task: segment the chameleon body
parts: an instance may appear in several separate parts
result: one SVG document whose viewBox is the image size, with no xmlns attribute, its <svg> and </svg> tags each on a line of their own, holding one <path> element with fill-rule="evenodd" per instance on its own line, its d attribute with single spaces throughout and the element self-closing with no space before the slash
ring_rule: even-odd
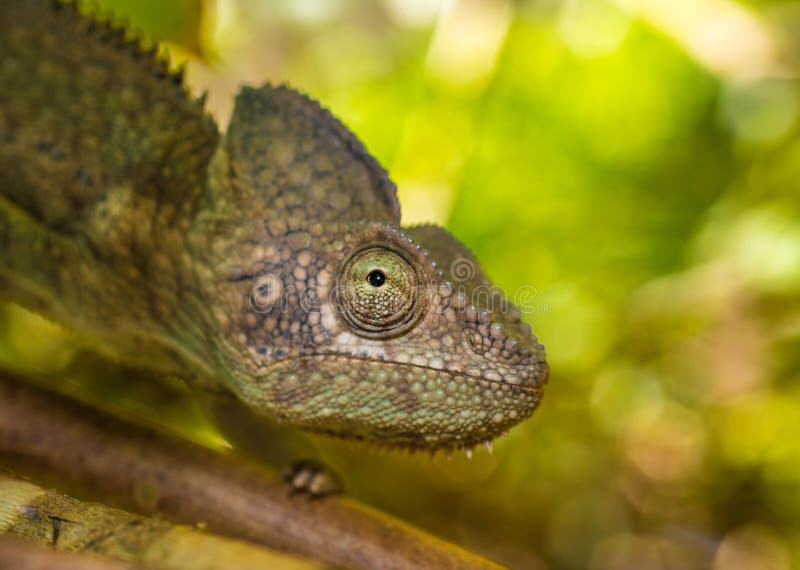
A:
<svg viewBox="0 0 800 570">
<path fill-rule="evenodd" d="M 467 447 L 492 439 L 535 411 L 548 375 L 544 349 L 513 307 L 487 280 L 470 251 L 446 231 L 433 225 L 400 228 L 400 211 L 393 182 L 359 142 L 337 119 L 306 96 L 286 87 L 242 88 L 226 135 L 222 136 L 200 101 L 189 96 L 179 74 L 119 30 L 82 15 L 74 5 L 48 0 L 9 0 L 0 9 L 0 284 L 3 296 L 61 322 L 92 340 L 99 351 L 119 362 L 181 377 L 197 389 L 235 397 L 253 412 L 299 428 L 380 444 L 435 450 Z"/>
</svg>

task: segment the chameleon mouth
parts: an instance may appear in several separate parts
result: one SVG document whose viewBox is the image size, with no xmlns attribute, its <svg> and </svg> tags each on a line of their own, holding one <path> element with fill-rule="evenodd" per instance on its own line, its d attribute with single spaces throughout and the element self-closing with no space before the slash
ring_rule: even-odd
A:
<svg viewBox="0 0 800 570">
<path fill-rule="evenodd" d="M 348 354 L 327 351 L 285 356 L 272 362 L 263 383 L 251 385 L 254 392 L 279 420 L 309 431 L 361 441 L 385 447 L 434 452 L 440 450 L 470 449 L 476 445 L 487 444 L 532 414 L 539 404 L 543 393 L 542 384 L 546 378 L 547 364 L 537 363 L 540 368 L 531 371 L 536 381 L 523 385 L 418 363 L 401 362 L 377 356 Z M 245 395 L 244 401 L 253 399 Z"/>
<path fill-rule="evenodd" d="M 315 427 L 305 428 L 309 432 L 350 442 L 354 440 L 359 444 L 374 449 L 389 452 L 405 452 L 411 455 L 418 453 L 427 453 L 432 457 L 441 452 L 450 460 L 454 451 L 464 451 L 468 459 L 471 459 L 475 448 L 481 445 L 485 446 L 489 453 L 493 453 L 494 441 L 500 437 L 508 435 L 508 430 L 488 438 L 478 439 L 468 439 L 450 444 L 432 445 L 424 440 L 412 434 L 404 434 L 408 437 L 401 439 L 396 439 L 391 442 L 381 439 L 358 435 L 354 436 L 350 433 Z"/>
<path fill-rule="evenodd" d="M 399 366 L 424 370 L 438 374 L 444 374 L 472 379 L 478 382 L 480 386 L 484 387 L 488 386 L 507 387 L 513 391 L 517 391 L 531 395 L 536 395 L 540 392 L 543 385 L 548 381 L 549 369 L 547 362 L 543 360 L 534 362 L 529 366 L 540 369 L 539 379 L 524 384 L 509 382 L 502 380 L 489 379 L 483 376 L 464 372 L 457 372 L 442 368 L 407 362 L 401 362 L 389 359 L 332 352 L 317 352 L 312 353 L 289 356 L 275 360 L 273 364 L 278 364 L 294 360 L 334 358 L 343 358 L 355 361 L 378 364 L 393 364 Z"/>
</svg>

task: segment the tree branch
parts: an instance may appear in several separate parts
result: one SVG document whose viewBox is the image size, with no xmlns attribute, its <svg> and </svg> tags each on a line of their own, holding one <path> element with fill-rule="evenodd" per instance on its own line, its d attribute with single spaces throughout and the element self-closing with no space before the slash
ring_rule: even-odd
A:
<svg viewBox="0 0 800 570">
<path fill-rule="evenodd" d="M 79 496 L 144 513 L 162 512 L 172 521 L 190 524 L 205 523 L 213 533 L 247 540 L 336 565 L 357 568 L 458 568 L 462 569 L 499 568 L 495 564 L 400 521 L 344 498 L 334 497 L 313 501 L 304 496 L 290 496 L 287 486 L 265 469 L 121 420 L 64 397 L 35 388 L 4 372 L 0 377 L 0 460 L 20 473 L 63 487 Z"/>
<path fill-rule="evenodd" d="M 69 553 L 89 554 L 122 562 L 167 570 L 206 570 L 210 568 L 235 568 L 239 570 L 253 570 L 278 567 L 282 570 L 320 570 L 323 566 L 319 563 L 270 550 L 263 546 L 214 535 L 192 527 L 171 524 L 158 517 L 145 517 L 96 503 L 83 502 L 53 491 L 48 491 L 29 482 L 0 474 L 0 534 L 25 540 L 34 544 Z"/>
<path fill-rule="evenodd" d="M 56 568 L 60 570 L 139 570 L 139 568 L 127 563 L 84 555 L 70 554 L 44 549 L 37 545 L 6 537 L 0 536 L 0 568 L 12 568 L 16 570 L 43 570 Z"/>
</svg>

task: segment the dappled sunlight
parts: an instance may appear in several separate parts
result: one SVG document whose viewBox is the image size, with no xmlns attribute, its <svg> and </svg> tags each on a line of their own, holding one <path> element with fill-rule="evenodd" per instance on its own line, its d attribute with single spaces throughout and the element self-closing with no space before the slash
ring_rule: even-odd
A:
<svg viewBox="0 0 800 570">
<path fill-rule="evenodd" d="M 775 38 L 757 12 L 733 0 L 616 0 L 622 5 L 638 13 L 676 40 L 694 57 L 711 71 L 731 79 L 753 79 L 791 72 L 779 59 L 779 49 Z"/>
<path fill-rule="evenodd" d="M 406 455 L 316 438 L 322 457 L 343 474 L 351 495 L 516 568 L 712 568 L 716 570 L 800 567 L 800 97 L 798 81 L 800 21 L 766 2 L 723 0 L 566 0 L 562 2 L 463 0 L 432 2 L 186 0 L 170 28 L 150 25 L 161 19 L 143 8 L 129 16 L 137 26 L 170 41 L 175 60 L 188 62 L 188 80 L 194 93 L 209 92 L 209 109 L 225 123 L 241 83 L 288 82 L 320 100 L 356 132 L 398 184 L 404 224 L 433 222 L 445 225 L 474 251 L 490 278 L 510 294 L 526 292 L 524 317 L 545 345 L 553 373 L 539 411 L 487 449 L 476 449 L 474 459 Z M 59 328 L 11 307 L 2 313 L 0 355 L 6 364 L 49 373 L 76 369 L 77 341 Z M 165 404 L 153 390 L 128 386 L 123 378 L 102 397 L 122 401 L 153 421 L 172 413 L 172 425 L 217 447 L 224 445 L 179 388 L 168 390 Z M 106 0 L 123 12 L 136 1 Z M 96 391 L 99 381 L 83 378 Z"/>
<path fill-rule="evenodd" d="M 447 0 L 443 6 L 433 34 L 426 58 L 426 68 L 433 78 L 453 87 L 478 89 L 489 81 L 495 68 L 498 55 L 505 39 L 512 16 L 512 6 L 510 0 Z"/>
</svg>

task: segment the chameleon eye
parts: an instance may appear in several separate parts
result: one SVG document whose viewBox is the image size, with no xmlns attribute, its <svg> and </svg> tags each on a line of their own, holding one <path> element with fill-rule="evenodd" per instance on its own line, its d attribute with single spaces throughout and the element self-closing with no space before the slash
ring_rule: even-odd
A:
<svg viewBox="0 0 800 570">
<path fill-rule="evenodd" d="M 382 338 L 398 335 L 410 329 L 418 320 L 424 310 L 423 287 L 424 277 L 402 254 L 384 247 L 375 246 L 356 252 L 346 263 L 342 271 L 336 300 L 341 314 L 357 335 Z"/>
</svg>

